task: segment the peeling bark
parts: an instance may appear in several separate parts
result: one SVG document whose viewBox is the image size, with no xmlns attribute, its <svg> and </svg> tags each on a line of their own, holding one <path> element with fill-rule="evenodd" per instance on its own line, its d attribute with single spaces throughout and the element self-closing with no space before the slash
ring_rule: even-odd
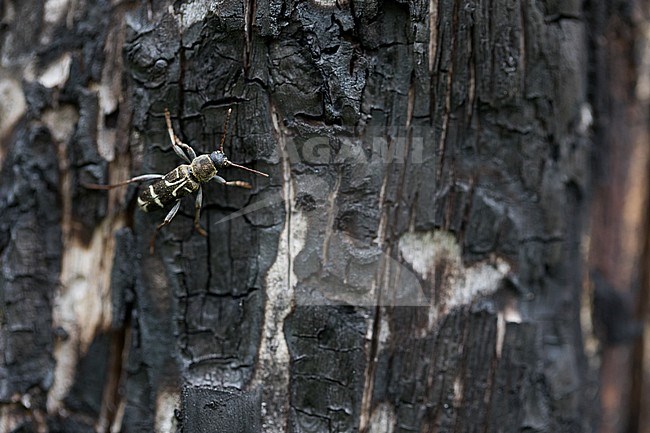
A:
<svg viewBox="0 0 650 433">
<path fill-rule="evenodd" d="M 600 335 L 600 313 L 621 300 L 610 294 L 629 282 L 641 250 L 612 232 L 641 227 L 643 205 L 629 204 L 620 219 L 608 206 L 626 186 L 625 167 L 647 167 L 648 152 L 603 144 L 626 131 L 623 113 L 644 99 L 629 92 L 635 81 L 618 86 L 602 77 L 608 68 L 621 69 L 613 54 L 626 35 L 601 48 L 597 36 L 617 28 L 617 14 L 592 2 L 355 2 L 314 1 L 304 2 L 83 2 L 1 2 L 0 137 L 0 432 L 47 431 L 447 432 L 572 431 L 621 431 L 599 416 L 599 383 L 597 365 L 603 359 L 602 384 L 622 394 L 629 382 L 606 374 L 613 365 L 632 367 L 629 348 L 620 360 L 608 344 L 616 344 L 618 319 Z M 224 149 L 230 160 L 271 174 L 267 180 L 233 168 L 218 173 L 229 180 L 243 179 L 255 185 L 251 191 L 206 184 L 201 222 L 209 233 L 205 238 L 193 232 L 194 200 L 184 200 L 177 217 L 158 236 L 154 255 L 149 255 L 149 239 L 165 213 L 141 213 L 136 206 L 137 185 L 105 192 L 83 188 L 84 183 L 112 184 L 143 173 L 166 173 L 181 163 L 169 144 L 163 113 L 169 108 L 177 135 L 201 154 L 216 150 L 228 107 L 234 112 Z M 590 162 L 614 164 L 615 187 L 604 189 L 606 175 L 590 179 Z M 629 422 L 645 423 L 642 405 L 621 400 L 619 411 L 630 405 Z M 647 107 L 634 118 L 637 143 L 647 136 Z M 636 335 L 633 323 L 623 326 L 627 344 Z M 615 255 L 624 253 L 629 266 L 618 269 Z M 647 189 L 635 183 L 634 197 L 647 196 Z M 616 230 L 598 223 L 612 215 Z M 610 255 L 601 252 L 612 241 Z"/>
</svg>

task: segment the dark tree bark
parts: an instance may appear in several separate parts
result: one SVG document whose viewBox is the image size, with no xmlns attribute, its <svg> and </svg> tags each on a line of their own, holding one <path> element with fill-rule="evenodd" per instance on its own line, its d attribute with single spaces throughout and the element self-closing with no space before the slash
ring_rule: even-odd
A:
<svg viewBox="0 0 650 433">
<path fill-rule="evenodd" d="M 1 2 L 0 137 L 0 432 L 260 432 L 564 432 L 613 431 L 646 425 L 643 390 L 648 388 L 643 345 L 631 350 L 642 328 L 634 315 L 633 300 L 647 299 L 648 275 L 639 272 L 644 242 L 628 243 L 622 233 L 647 236 L 648 93 L 634 93 L 648 72 L 639 47 L 649 43 L 639 29 L 648 24 L 648 12 L 632 2 L 471 2 L 449 1 L 174 2 L 46 1 Z M 207 238 L 193 231 L 194 200 L 185 199 L 174 221 L 160 232 L 151 255 L 148 242 L 166 212 L 143 213 L 136 207 L 137 185 L 105 192 L 83 188 L 86 183 L 116 183 L 143 173 L 166 173 L 182 162 L 171 148 L 163 113 L 170 109 L 176 134 L 201 154 L 217 149 L 228 107 L 234 109 L 224 149 L 231 160 L 271 175 L 265 179 L 231 167 L 218 174 L 252 183 L 251 191 L 210 183 L 204 187 L 202 219 Z M 625 72 L 625 80 L 612 79 L 608 71 Z M 628 194 L 630 178 L 640 183 Z"/>
<path fill-rule="evenodd" d="M 588 9 L 594 47 L 590 76 L 592 101 L 598 121 L 594 125 L 593 145 L 595 150 L 592 186 L 593 194 L 590 206 L 590 242 L 587 260 L 593 286 L 594 320 L 600 341 L 601 432 L 645 431 L 649 429 L 647 392 L 650 364 L 648 360 L 647 331 L 639 338 L 649 319 L 648 303 L 650 290 L 650 276 L 648 272 L 650 260 L 650 191 L 649 187 L 650 91 L 648 78 L 650 56 L 648 35 L 641 32 L 650 17 L 650 6 L 647 2 L 639 4 L 593 2 Z"/>
</svg>

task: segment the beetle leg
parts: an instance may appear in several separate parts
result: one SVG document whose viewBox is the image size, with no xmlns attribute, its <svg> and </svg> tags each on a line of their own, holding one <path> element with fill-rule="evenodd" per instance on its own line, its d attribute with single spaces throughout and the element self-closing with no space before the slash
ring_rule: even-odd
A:
<svg viewBox="0 0 650 433">
<path fill-rule="evenodd" d="M 195 202 L 195 206 L 194 225 L 195 229 L 199 234 L 203 236 L 207 236 L 207 232 L 200 226 L 200 214 L 202 203 L 202 197 L 203 193 L 201 187 L 199 187 L 197 196 Z"/>
<path fill-rule="evenodd" d="M 143 175 L 137 176 L 125 181 L 119 183 L 107 185 L 92 184 L 82 183 L 82 187 L 83 186 L 88 189 L 105 190 L 109 190 L 118 187 L 127 185 L 134 182 L 139 182 L 158 179 L 161 179 L 165 176 L 161 174 L 145 174 Z"/>
<path fill-rule="evenodd" d="M 165 108 L 165 118 L 167 126 L 168 133 L 172 144 L 172 147 L 175 152 L 180 158 L 189 163 L 196 158 L 196 154 L 192 147 L 182 142 L 174 132 L 172 125 L 169 111 Z"/>
<path fill-rule="evenodd" d="M 235 181 L 227 181 L 223 178 L 217 175 L 216 175 L 210 180 L 214 180 L 223 185 L 230 186 L 235 186 L 249 189 L 253 188 L 251 184 L 247 182 L 239 180 Z"/>
<path fill-rule="evenodd" d="M 179 209 L 181 204 L 179 199 L 177 202 L 167 215 L 162 223 L 158 225 L 151 239 L 150 244 L 150 254 L 153 254 L 154 250 L 154 246 L 157 235 L 161 228 L 170 223 L 176 214 Z"/>
</svg>

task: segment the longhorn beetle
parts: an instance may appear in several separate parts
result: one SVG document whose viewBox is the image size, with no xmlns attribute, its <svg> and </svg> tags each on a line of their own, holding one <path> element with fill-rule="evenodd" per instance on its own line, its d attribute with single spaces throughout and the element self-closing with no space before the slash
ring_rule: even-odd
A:
<svg viewBox="0 0 650 433">
<path fill-rule="evenodd" d="M 165 118 L 168 132 L 174 152 L 188 164 L 183 164 L 166 174 L 144 174 L 116 184 L 105 185 L 93 184 L 83 184 L 88 189 L 107 190 L 137 182 L 156 180 L 140 192 L 137 202 L 141 210 L 147 212 L 164 208 L 173 203 L 174 205 L 165 218 L 157 227 L 150 241 L 150 253 L 153 254 L 155 240 L 158 232 L 173 219 L 180 207 L 182 198 L 198 191 L 195 202 L 194 226 L 197 232 L 203 236 L 207 236 L 207 232 L 199 224 L 203 193 L 201 184 L 214 180 L 221 184 L 229 186 L 236 186 L 250 189 L 251 185 L 244 181 L 227 181 L 216 173 L 220 168 L 234 167 L 246 170 L 268 178 L 268 174 L 234 163 L 228 160 L 223 151 L 223 147 L 227 131 L 228 122 L 231 115 L 232 109 L 228 110 L 223 133 L 220 143 L 219 150 L 197 156 L 192 147 L 182 142 L 174 132 L 169 111 L 165 108 Z"/>
</svg>

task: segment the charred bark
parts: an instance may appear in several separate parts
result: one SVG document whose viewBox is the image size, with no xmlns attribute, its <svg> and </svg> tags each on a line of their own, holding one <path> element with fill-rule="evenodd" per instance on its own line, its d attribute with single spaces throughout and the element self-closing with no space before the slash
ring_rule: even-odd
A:
<svg viewBox="0 0 650 433">
<path fill-rule="evenodd" d="M 62 431 L 429 432 L 592 431 L 599 423 L 596 337 L 591 325 L 593 253 L 585 268 L 585 241 L 600 195 L 591 196 L 592 104 L 604 120 L 599 71 L 610 64 L 587 33 L 608 13 L 583 2 L 335 2 L 246 2 L 0 2 L 2 54 L 0 117 L 0 258 L 0 431 Z M 171 148 L 163 114 L 169 108 L 177 135 L 201 154 L 217 148 L 228 107 L 234 112 L 224 149 L 230 160 L 271 174 L 267 180 L 232 168 L 219 173 L 229 180 L 242 179 L 254 184 L 251 191 L 206 184 L 201 224 L 209 231 L 205 239 L 193 231 L 194 200 L 184 200 L 177 217 L 159 234 L 154 255 L 149 254 L 149 239 L 165 213 L 141 213 L 136 207 L 137 185 L 107 192 L 86 189 L 82 185 L 115 183 L 143 173 L 165 173 L 182 163 Z"/>
</svg>

